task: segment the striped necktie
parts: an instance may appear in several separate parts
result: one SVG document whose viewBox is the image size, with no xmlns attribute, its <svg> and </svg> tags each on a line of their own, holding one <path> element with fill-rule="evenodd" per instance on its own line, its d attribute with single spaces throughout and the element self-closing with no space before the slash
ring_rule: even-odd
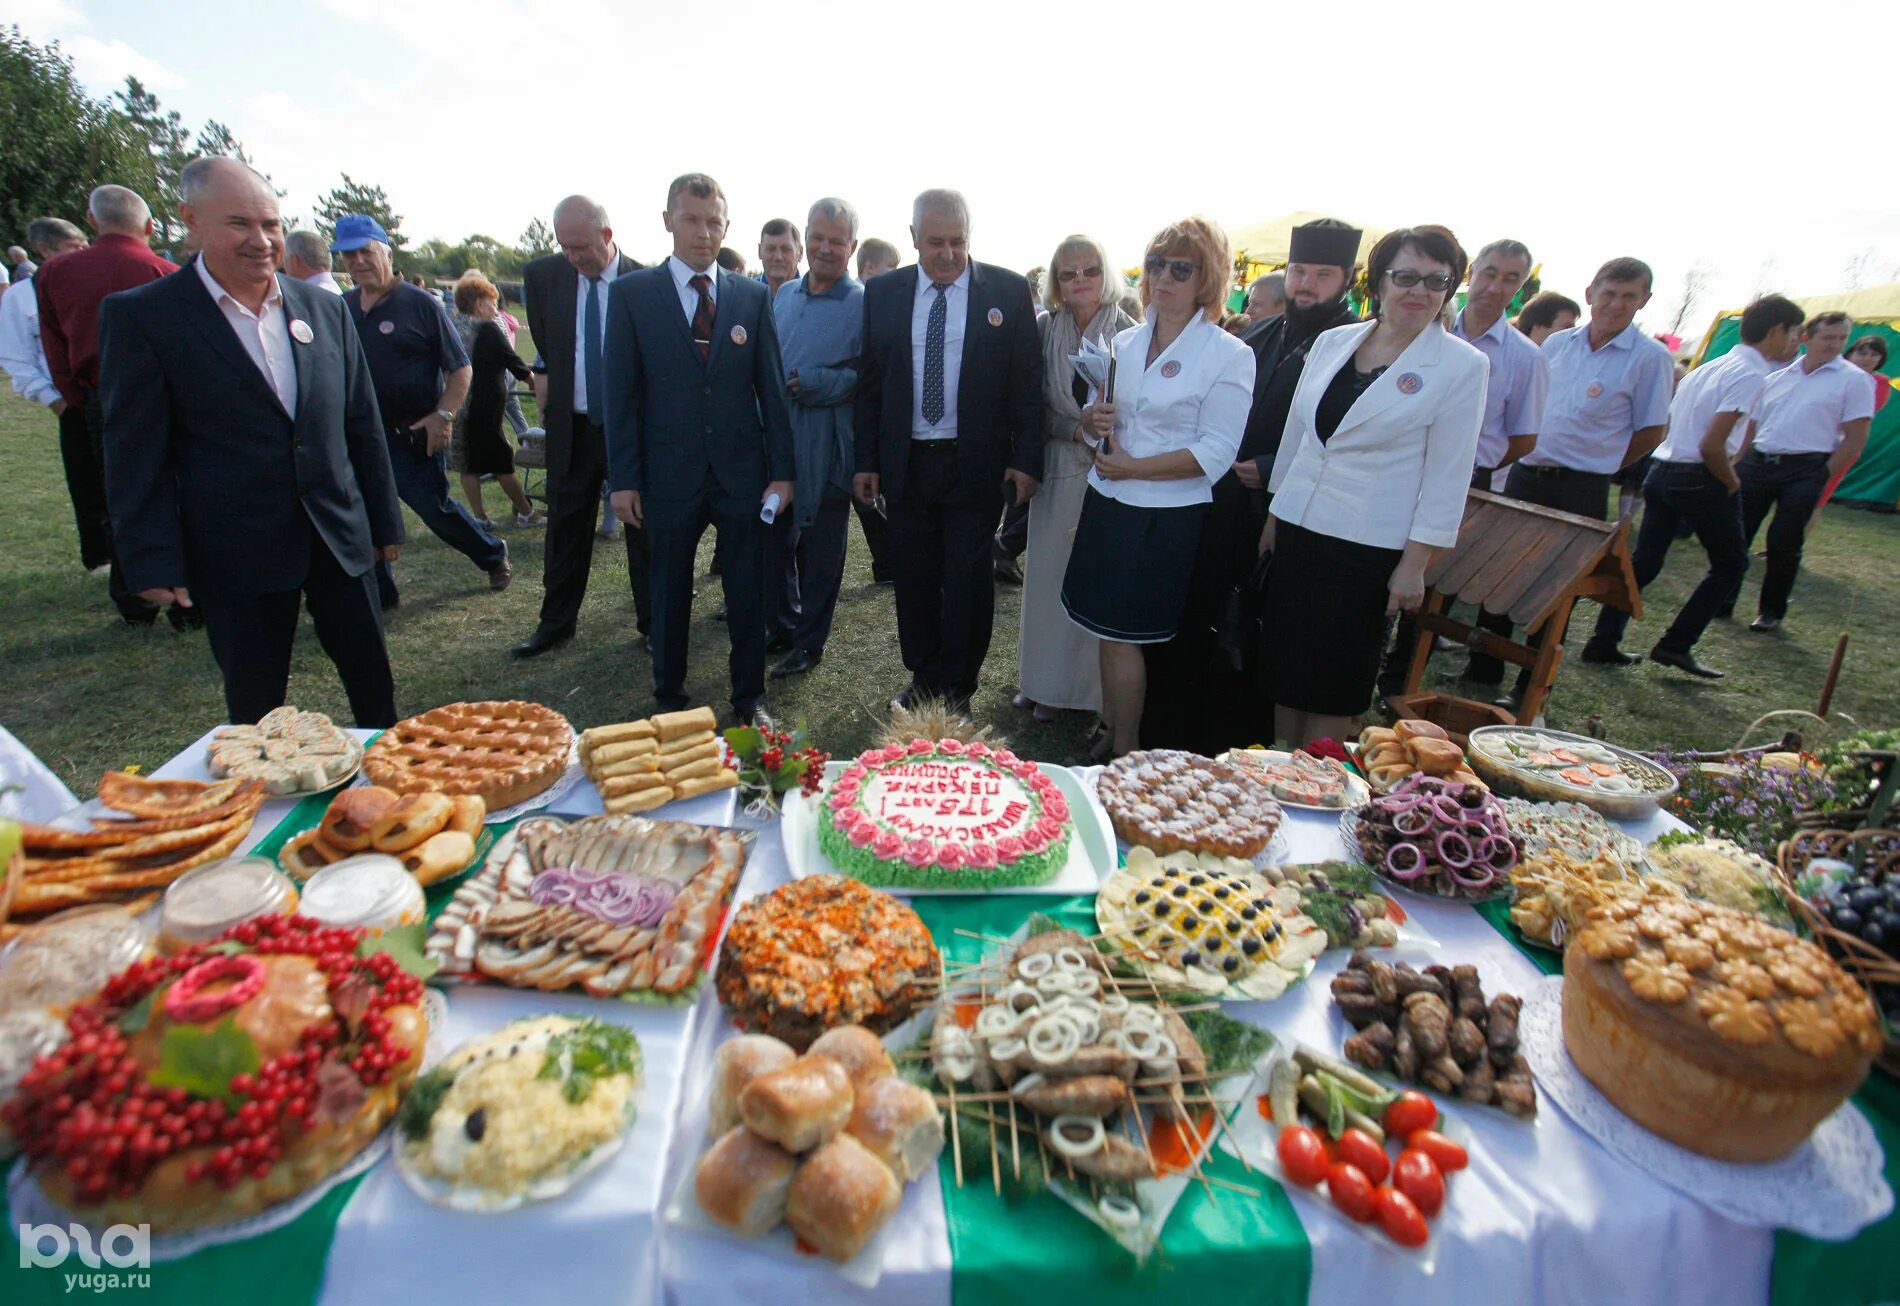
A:
<svg viewBox="0 0 1900 1306">
<path fill-rule="evenodd" d="M 714 321 L 714 303 L 708 292 L 710 281 L 708 274 L 700 273 L 690 277 L 689 285 L 696 291 L 698 299 L 691 326 L 694 347 L 701 362 L 705 363 L 709 359 Z"/>
<path fill-rule="evenodd" d="M 945 362 L 945 337 L 947 314 L 946 285 L 934 282 L 931 288 L 937 295 L 930 309 L 926 332 L 922 411 L 925 421 L 934 427 L 943 417 L 946 409 L 944 366 Z"/>
</svg>

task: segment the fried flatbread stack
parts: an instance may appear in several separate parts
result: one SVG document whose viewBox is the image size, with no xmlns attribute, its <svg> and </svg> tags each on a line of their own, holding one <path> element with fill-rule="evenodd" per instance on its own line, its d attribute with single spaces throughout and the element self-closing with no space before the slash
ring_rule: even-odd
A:
<svg viewBox="0 0 1900 1306">
<path fill-rule="evenodd" d="M 10 931 L 26 920 L 75 906 L 104 902 L 121 903 L 134 912 L 151 905 L 171 882 L 192 868 L 232 855 L 246 836 L 266 795 L 263 783 L 232 778 L 210 783 L 186 780 L 154 780 L 124 772 L 108 772 L 99 783 L 100 802 L 132 819 L 93 818 L 91 830 L 72 830 L 26 823 L 23 828 L 22 874 L 8 904 L 0 901 L 0 919 Z"/>
<path fill-rule="evenodd" d="M 736 786 L 738 774 L 725 764 L 716 734 L 716 717 L 710 708 L 703 706 L 685 711 L 659 714 L 647 719 L 588 729 L 580 735 L 582 767 L 601 795 L 605 810 L 613 815 L 647 812 L 664 804 Z"/>
</svg>

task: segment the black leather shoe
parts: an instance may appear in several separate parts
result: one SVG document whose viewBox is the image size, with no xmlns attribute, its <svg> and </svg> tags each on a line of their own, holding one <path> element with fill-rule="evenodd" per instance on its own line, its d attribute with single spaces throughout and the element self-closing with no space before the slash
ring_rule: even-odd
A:
<svg viewBox="0 0 1900 1306">
<path fill-rule="evenodd" d="M 769 636 L 765 645 L 765 651 L 768 656 L 775 656 L 789 652 L 794 648 L 794 638 L 790 634 L 780 633 Z"/>
<path fill-rule="evenodd" d="M 203 629 L 205 623 L 202 613 L 196 606 L 187 608 L 176 603 L 167 608 L 167 618 L 172 628 L 176 631 L 184 633 Z"/>
<path fill-rule="evenodd" d="M 512 647 L 510 655 L 518 660 L 539 656 L 571 640 L 576 632 L 571 628 L 560 630 L 538 627 L 532 634 Z"/>
<path fill-rule="evenodd" d="M 1651 649 L 1649 656 L 1650 660 L 1662 665 L 1672 667 L 1701 678 L 1713 680 L 1722 678 L 1725 672 L 1700 662 L 1692 652 L 1680 652 L 1659 648 Z"/>
<path fill-rule="evenodd" d="M 741 713 L 742 718 L 753 727 L 763 732 L 776 730 L 776 724 L 765 702 L 762 701 L 752 707 L 749 713 Z"/>
<path fill-rule="evenodd" d="M 1520 713 L 1522 708 L 1522 697 L 1514 691 L 1503 695 L 1492 701 L 1493 705 L 1508 712 L 1514 717 Z"/>
<path fill-rule="evenodd" d="M 1771 632 L 1778 629 L 1782 623 L 1782 618 L 1761 614 L 1756 617 L 1751 623 L 1749 629 L 1755 632 Z"/>
<path fill-rule="evenodd" d="M 786 678 L 807 673 L 822 661 L 822 652 L 815 653 L 800 649 L 794 651 L 774 668 L 771 673 L 772 678 Z"/>
<path fill-rule="evenodd" d="M 1586 645 L 1579 656 L 1584 663 L 1618 666 L 1632 666 L 1641 662 L 1642 658 L 1615 648 L 1604 649 Z"/>
<path fill-rule="evenodd" d="M 713 621 L 724 622 L 727 618 L 727 606 L 723 601 L 714 608 L 711 618 Z"/>
<path fill-rule="evenodd" d="M 911 709 L 927 697 L 926 692 L 913 680 L 895 695 L 889 704 L 893 711 Z"/>
</svg>

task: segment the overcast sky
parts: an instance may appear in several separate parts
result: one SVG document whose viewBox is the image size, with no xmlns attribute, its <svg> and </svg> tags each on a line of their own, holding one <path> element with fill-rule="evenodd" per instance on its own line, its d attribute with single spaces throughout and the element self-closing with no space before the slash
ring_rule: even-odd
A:
<svg viewBox="0 0 1900 1306">
<path fill-rule="evenodd" d="M 1444 222 L 1471 248 L 1505 234 L 1526 241 L 1545 265 L 1545 285 L 1576 296 L 1605 257 L 1636 254 L 1658 272 L 1645 326 L 1667 329 L 1690 266 L 1707 266 L 1711 281 L 1684 334 L 1764 288 L 1809 294 L 1843 288 L 1858 257 L 1864 285 L 1900 279 L 1900 194 L 1889 151 L 1895 6 L 1883 0 L 1812 5 L 1595 0 L 1594 4 L 1369 2 L 1288 8 L 1241 0 L 1068 6 L 1009 0 L 919 5 L 644 5 L 616 0 L 316 0 L 296 6 L 247 0 L 7 0 L 8 17 L 35 39 L 59 38 L 96 94 L 136 73 L 195 128 L 210 116 L 226 121 L 301 214 L 343 173 L 385 186 L 411 240 L 485 233 L 509 241 L 571 190 L 608 204 L 621 245 L 644 260 L 669 248 L 659 221 L 667 180 L 688 169 L 716 175 L 730 196 L 734 245 L 752 258 L 760 224 L 836 193 L 860 207 L 864 229 L 907 248 L 908 199 L 926 185 L 958 186 L 971 200 L 973 256 L 1024 270 L 1075 229 L 1097 234 L 1124 266 L 1170 218 L 1199 210 L 1234 228 L 1303 208 L 1383 226 Z"/>
</svg>

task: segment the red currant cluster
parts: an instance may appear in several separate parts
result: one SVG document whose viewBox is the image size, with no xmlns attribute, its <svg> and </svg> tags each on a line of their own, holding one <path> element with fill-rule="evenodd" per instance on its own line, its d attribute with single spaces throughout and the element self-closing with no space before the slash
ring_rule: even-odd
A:
<svg viewBox="0 0 1900 1306">
<path fill-rule="evenodd" d="M 303 1028 L 297 1046 L 262 1064 L 256 1073 L 234 1075 L 228 1090 L 241 1101 L 233 1111 L 221 1098 L 197 1097 L 180 1088 L 149 1084 L 118 1024 L 122 1016 L 165 984 L 217 954 L 198 948 L 137 963 L 108 982 L 98 999 L 75 1008 L 67 1020 L 71 1040 L 33 1065 L 4 1109 L 6 1122 L 34 1162 L 61 1161 L 79 1200 L 87 1205 L 137 1194 L 154 1165 L 191 1150 L 184 1177 L 192 1183 L 209 1179 L 227 1190 L 246 1177 L 264 1179 L 298 1132 L 315 1126 L 320 1098 L 319 1071 L 326 1061 L 345 1065 L 366 1085 L 382 1084 L 410 1053 L 389 1041 L 389 1008 L 420 1003 L 422 985 L 386 953 L 355 957 L 363 930 L 327 928 L 299 917 L 266 917 L 239 925 L 221 936 L 262 954 L 311 956 L 326 976 L 332 1001 L 345 983 L 366 983 L 371 993 L 353 1030 L 334 1017 Z"/>
<path fill-rule="evenodd" d="M 806 768 L 799 778 L 799 785 L 804 795 L 811 796 L 817 793 L 823 778 L 823 769 L 829 758 L 828 754 L 814 747 L 792 750 L 793 734 L 769 729 L 761 732 L 764 745 L 758 759 L 758 768 L 771 782 L 776 780 L 788 762 L 805 761 Z M 773 782 L 770 787 L 776 791 L 782 787 Z"/>
</svg>

